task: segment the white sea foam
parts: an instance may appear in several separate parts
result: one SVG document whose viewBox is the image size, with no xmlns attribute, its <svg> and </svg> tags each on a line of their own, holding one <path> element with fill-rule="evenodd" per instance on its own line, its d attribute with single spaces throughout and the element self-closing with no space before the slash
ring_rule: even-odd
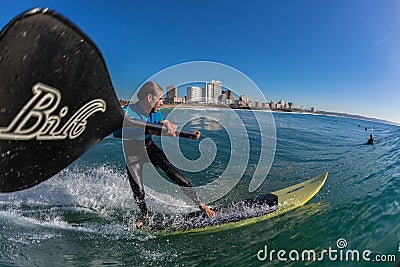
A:
<svg viewBox="0 0 400 267">
<path fill-rule="evenodd" d="M 138 210 L 127 178 L 125 173 L 103 165 L 92 167 L 78 165 L 64 170 L 52 178 L 33 188 L 0 196 L 0 218 L 10 221 L 17 225 L 24 227 L 39 227 L 103 234 L 111 238 L 118 239 L 122 237 L 147 240 L 152 237 L 148 235 L 142 236 L 132 235 L 126 224 L 130 225 L 134 223 L 132 212 Z M 186 204 L 183 200 L 175 199 L 169 195 L 163 195 L 146 188 L 148 205 L 151 211 L 153 206 L 162 207 L 169 213 L 183 212 L 181 207 L 186 207 L 188 212 L 193 209 L 193 205 Z M 178 206 L 171 206 L 166 203 L 174 203 Z M 79 221 L 74 221 L 76 216 Z M 121 216 L 125 219 L 121 222 Z"/>
</svg>

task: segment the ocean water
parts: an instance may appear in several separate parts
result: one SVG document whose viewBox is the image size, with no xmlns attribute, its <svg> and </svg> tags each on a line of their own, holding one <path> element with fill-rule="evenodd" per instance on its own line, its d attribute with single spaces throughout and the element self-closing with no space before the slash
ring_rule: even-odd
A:
<svg viewBox="0 0 400 267">
<path fill-rule="evenodd" d="M 344 118 L 306 114 L 273 113 L 277 141 L 271 169 L 262 185 L 254 192 L 249 192 L 249 183 L 260 158 L 260 140 L 252 111 L 237 111 L 245 125 L 250 147 L 248 151 L 249 160 L 241 179 L 225 198 L 216 203 L 230 201 L 286 187 L 329 171 L 328 180 L 318 194 L 304 206 L 266 221 L 232 230 L 194 235 L 154 236 L 145 232 L 133 232 L 131 226 L 137 213 L 125 171 L 125 163 L 120 140 L 108 137 L 91 149 L 70 166 L 49 180 L 33 188 L 21 192 L 0 194 L 0 266 L 165 266 L 288 266 L 320 265 L 359 266 L 395 266 L 400 259 L 400 127 L 386 124 Z M 200 148 L 197 141 L 181 140 L 179 146 L 183 155 L 193 161 L 202 155 L 201 150 L 212 155 L 216 151 L 215 156 L 207 168 L 198 172 L 184 172 L 195 185 L 204 185 L 221 175 L 228 166 L 228 161 L 232 157 L 230 143 L 226 141 L 230 126 L 220 127 L 218 120 L 199 119 L 187 126 L 202 130 L 202 137 L 211 140 L 216 145 Z M 316 252 L 316 261 L 301 260 L 302 251 Z M 148 199 L 153 212 L 159 212 L 161 204 L 154 200 Z M 359 252 L 359 260 L 345 255 L 350 250 Z M 186 115 L 193 116 L 200 114 L 203 110 L 185 110 Z M 375 137 L 375 145 L 365 145 L 371 132 Z M 183 200 L 171 197 L 169 201 L 191 205 Z M 234 150 L 234 154 L 246 153 Z"/>
</svg>

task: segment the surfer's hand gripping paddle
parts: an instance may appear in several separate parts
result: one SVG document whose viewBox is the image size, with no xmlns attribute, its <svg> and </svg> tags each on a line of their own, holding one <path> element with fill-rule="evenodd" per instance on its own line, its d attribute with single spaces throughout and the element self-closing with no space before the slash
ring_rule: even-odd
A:
<svg viewBox="0 0 400 267">
<path fill-rule="evenodd" d="M 0 34 L 0 192 L 12 192 L 31 187 L 48 179 L 66 167 L 91 147 L 117 129 L 121 128 L 124 122 L 124 116 L 113 88 L 103 57 L 94 43 L 81 31 L 64 17 L 48 9 L 34 9 L 18 16 L 7 24 Z M 145 127 L 153 131 L 162 131 L 163 127 L 125 118 L 125 126 Z M 178 136 L 196 139 L 196 133 L 177 132 Z"/>
</svg>

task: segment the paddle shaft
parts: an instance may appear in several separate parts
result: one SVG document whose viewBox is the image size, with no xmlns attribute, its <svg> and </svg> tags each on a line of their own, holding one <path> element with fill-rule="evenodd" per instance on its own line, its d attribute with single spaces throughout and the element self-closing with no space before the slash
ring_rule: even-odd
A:
<svg viewBox="0 0 400 267">
<path fill-rule="evenodd" d="M 148 130 L 154 131 L 161 134 L 163 131 L 167 131 L 166 127 L 157 124 L 147 123 L 144 121 L 133 119 L 126 117 L 125 124 L 127 126 L 139 128 L 143 128 L 144 127 Z M 192 132 L 180 131 L 176 131 L 175 134 L 180 137 L 192 139 L 197 139 L 197 135 L 196 134 Z"/>
</svg>

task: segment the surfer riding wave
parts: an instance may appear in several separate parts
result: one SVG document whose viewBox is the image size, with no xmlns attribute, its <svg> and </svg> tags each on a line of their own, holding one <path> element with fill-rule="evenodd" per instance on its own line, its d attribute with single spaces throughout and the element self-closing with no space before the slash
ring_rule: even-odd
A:
<svg viewBox="0 0 400 267">
<path fill-rule="evenodd" d="M 145 200 L 145 193 L 143 183 L 143 166 L 146 162 L 150 162 L 158 169 L 162 171 L 176 184 L 180 186 L 182 190 L 204 213 L 206 217 L 215 217 L 215 212 L 210 209 L 202 202 L 192 186 L 191 182 L 173 166 L 164 153 L 152 140 L 152 134 L 160 135 L 160 133 L 136 128 L 125 127 L 114 132 L 114 137 L 124 138 L 124 149 L 127 162 L 126 167 L 130 185 L 134 195 L 135 200 L 140 209 L 141 215 L 136 221 L 136 226 L 139 228 L 148 223 L 148 209 Z M 163 90 L 157 83 L 151 82 L 146 82 L 139 90 L 137 94 L 138 102 L 125 106 L 123 109 L 126 115 L 133 119 L 140 120 L 150 123 L 159 124 L 165 127 L 166 131 L 161 134 L 175 137 L 177 126 L 169 121 L 163 119 L 160 108 L 163 104 L 162 95 L 163 97 Z M 200 131 L 195 131 L 195 139 L 200 139 Z"/>
</svg>

